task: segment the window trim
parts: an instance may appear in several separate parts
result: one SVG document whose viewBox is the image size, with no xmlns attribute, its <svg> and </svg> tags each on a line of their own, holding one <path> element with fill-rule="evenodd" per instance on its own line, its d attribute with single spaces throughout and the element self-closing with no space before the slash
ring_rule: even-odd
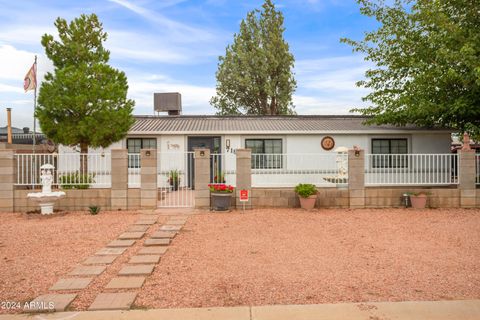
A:
<svg viewBox="0 0 480 320">
<path fill-rule="evenodd" d="M 377 164 L 374 156 L 372 163 L 372 168 L 386 169 L 395 168 L 408 168 L 409 164 L 408 163 L 408 157 L 406 157 L 399 165 L 397 161 L 394 164 L 394 157 L 388 155 L 408 155 L 409 153 L 409 138 L 371 138 L 371 151 L 372 155 L 377 155 L 382 154 L 387 155 L 385 159 L 389 162 L 386 164 L 382 162 Z M 374 150 L 374 145 L 373 145 L 375 141 L 389 141 L 389 147 L 388 145 L 389 153 L 375 153 Z M 406 141 L 406 153 L 391 153 L 392 148 L 391 143 L 393 141 Z M 395 158 L 398 162 L 398 156 Z"/>
<path fill-rule="evenodd" d="M 284 139 L 282 138 L 276 138 L 278 137 L 272 138 L 258 138 L 252 137 L 250 138 L 245 138 L 244 141 L 245 148 L 249 148 L 247 146 L 247 142 L 250 141 L 262 141 L 262 153 L 255 153 L 257 154 L 261 154 L 270 155 L 275 154 L 282 155 L 283 153 L 284 145 L 283 147 Z M 263 170 L 265 169 L 270 170 L 274 170 L 283 169 L 284 165 L 284 161 L 282 156 L 280 159 L 273 161 L 275 165 L 268 165 L 266 166 L 262 164 L 260 168 L 256 168 L 256 165 L 254 157 L 252 157 L 251 164 L 251 168 L 254 170 L 259 170 L 257 169 Z M 279 141 L 280 143 L 280 153 L 266 153 L 265 150 L 265 141 Z M 268 162 L 269 160 L 265 158 L 267 161 Z"/>
<path fill-rule="evenodd" d="M 140 140 L 140 150 L 143 150 L 144 140 L 154 140 L 155 142 L 155 149 L 157 149 L 158 143 L 158 142 L 157 138 L 145 137 L 131 137 L 126 139 L 126 143 L 127 153 L 130 154 L 140 154 L 140 152 L 130 152 L 129 149 L 129 141 L 134 140 Z M 140 160 L 138 160 L 138 163 L 130 163 L 134 161 L 129 156 L 128 163 L 128 168 L 133 169 L 138 168 L 136 169 L 140 168 Z"/>
</svg>

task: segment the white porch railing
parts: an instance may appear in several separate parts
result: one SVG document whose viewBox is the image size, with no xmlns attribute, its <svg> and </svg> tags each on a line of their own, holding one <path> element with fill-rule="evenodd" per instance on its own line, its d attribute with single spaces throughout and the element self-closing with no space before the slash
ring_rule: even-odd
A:
<svg viewBox="0 0 480 320">
<path fill-rule="evenodd" d="M 475 156 L 476 168 L 476 185 L 480 185 L 480 154 L 478 154 Z"/>
<path fill-rule="evenodd" d="M 447 185 L 458 184 L 458 154 L 365 154 L 365 185 L 441 185 Z"/>
<path fill-rule="evenodd" d="M 68 153 L 55 154 L 15 154 L 15 158 L 16 180 L 15 185 L 20 186 L 33 186 L 31 187 L 41 186 L 40 175 L 40 167 L 45 164 L 52 164 L 55 168 L 53 173 L 54 179 L 53 183 L 55 187 L 66 188 L 109 188 L 111 185 L 111 157 L 110 153 L 94 153 L 90 154 Z M 80 161 L 81 157 L 86 157 L 87 168 L 80 169 Z"/>
<path fill-rule="evenodd" d="M 140 188 L 141 177 L 140 164 L 140 154 L 138 153 L 131 153 L 133 154 L 128 154 L 128 188 Z"/>
<path fill-rule="evenodd" d="M 194 152 L 187 152 L 180 151 L 176 152 L 157 152 L 157 185 L 159 194 L 158 203 L 158 207 L 193 207 L 195 204 L 195 198 L 193 189 L 194 183 Z"/>
<path fill-rule="evenodd" d="M 236 185 L 236 155 L 232 153 L 227 153 L 225 154 L 211 154 L 211 160 L 210 164 L 211 176 L 210 183 L 215 184 L 219 184 L 223 183 L 234 186 Z"/>
<path fill-rule="evenodd" d="M 317 186 L 329 186 L 334 187 L 338 184 L 346 184 L 348 179 L 348 154 L 329 153 L 323 154 L 316 153 L 304 154 L 295 154 L 252 154 L 252 187 L 292 187 L 300 183 L 306 183 L 313 184 Z"/>
</svg>

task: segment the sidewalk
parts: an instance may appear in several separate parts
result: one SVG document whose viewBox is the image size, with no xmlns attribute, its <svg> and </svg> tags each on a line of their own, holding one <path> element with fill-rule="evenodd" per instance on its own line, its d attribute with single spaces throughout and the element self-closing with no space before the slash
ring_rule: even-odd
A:
<svg viewBox="0 0 480 320">
<path fill-rule="evenodd" d="M 480 300 L 456 300 L 458 301 L 389 302 L 367 303 L 351 303 L 308 305 L 288 305 L 248 307 L 203 308 L 193 309 L 162 309 L 118 311 L 65 312 L 59 313 L 30 315 L 26 314 L 18 315 L 1 315 L 0 320 L 7 319 L 27 319 L 34 320 L 51 319 L 98 320 L 102 319 L 123 320 L 261 320 L 380 320 L 480 320 Z"/>
</svg>

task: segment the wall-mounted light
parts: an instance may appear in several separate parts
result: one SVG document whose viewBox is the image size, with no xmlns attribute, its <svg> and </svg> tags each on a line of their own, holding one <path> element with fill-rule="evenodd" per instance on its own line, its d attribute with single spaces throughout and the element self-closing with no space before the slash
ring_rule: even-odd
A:
<svg viewBox="0 0 480 320">
<path fill-rule="evenodd" d="M 354 153 L 355 157 L 359 157 L 360 155 L 360 148 L 357 146 L 352 147 L 354 148 Z"/>
<path fill-rule="evenodd" d="M 145 154 L 147 155 L 145 156 L 150 156 L 151 154 L 150 150 L 147 150 Z"/>
<path fill-rule="evenodd" d="M 226 139 L 225 143 L 226 145 L 226 149 L 229 150 L 230 148 L 230 139 Z"/>
<path fill-rule="evenodd" d="M 205 151 L 201 150 L 203 151 L 200 151 L 200 156 L 203 157 L 205 156 Z"/>
</svg>

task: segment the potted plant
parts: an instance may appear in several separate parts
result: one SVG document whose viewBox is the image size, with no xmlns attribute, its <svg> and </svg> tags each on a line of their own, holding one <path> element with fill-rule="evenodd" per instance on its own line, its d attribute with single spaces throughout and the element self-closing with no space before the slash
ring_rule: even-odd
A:
<svg viewBox="0 0 480 320">
<path fill-rule="evenodd" d="M 218 211 L 226 211 L 230 209 L 231 204 L 231 200 L 234 189 L 234 187 L 230 185 L 222 184 L 209 184 L 208 186 L 210 190 L 211 196 L 211 205 L 213 210 Z"/>
<path fill-rule="evenodd" d="M 218 172 L 214 177 L 214 183 L 219 183 L 224 184 L 226 182 L 224 173 L 222 172 Z"/>
<path fill-rule="evenodd" d="M 421 209 L 425 208 L 426 207 L 427 197 L 427 193 L 425 192 L 408 192 L 407 194 L 409 195 L 410 201 L 412 208 Z"/>
<path fill-rule="evenodd" d="M 172 170 L 169 172 L 169 176 L 168 181 L 171 187 L 172 191 L 177 191 L 180 183 L 180 178 L 179 171 L 177 170 Z"/>
<path fill-rule="evenodd" d="M 316 201 L 317 197 L 317 190 L 314 184 L 298 184 L 295 188 L 295 192 L 298 194 L 300 201 L 301 208 L 308 210 L 314 209 Z"/>
</svg>

